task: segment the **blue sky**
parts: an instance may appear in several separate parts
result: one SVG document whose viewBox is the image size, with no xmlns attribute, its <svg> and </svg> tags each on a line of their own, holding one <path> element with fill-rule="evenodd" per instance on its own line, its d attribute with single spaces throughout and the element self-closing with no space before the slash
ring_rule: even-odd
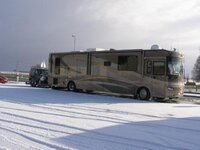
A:
<svg viewBox="0 0 200 150">
<path fill-rule="evenodd" d="M 77 39 L 76 50 L 82 50 L 95 47 L 107 49 L 111 48 L 120 49 L 139 48 L 146 49 L 150 48 L 152 44 L 158 44 L 161 48 L 168 49 L 176 48 L 185 55 L 185 59 L 186 73 L 189 74 L 199 53 L 200 45 L 200 2 L 197 0 L 191 0 L 189 1 L 183 0 L 123 0 L 40 0 L 0 0 L 0 70 L 14 70 L 17 66 L 19 70 L 29 70 L 30 66 L 37 64 L 47 59 L 50 52 L 69 51 L 73 50 L 73 41 L 72 34 L 75 34 Z"/>
</svg>

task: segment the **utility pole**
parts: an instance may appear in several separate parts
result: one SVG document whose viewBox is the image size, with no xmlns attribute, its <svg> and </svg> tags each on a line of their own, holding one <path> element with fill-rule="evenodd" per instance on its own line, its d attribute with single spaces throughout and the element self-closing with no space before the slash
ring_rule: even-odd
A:
<svg viewBox="0 0 200 150">
<path fill-rule="evenodd" d="M 74 52 L 76 48 L 76 36 L 73 34 L 72 36 L 74 40 Z"/>
<path fill-rule="evenodd" d="M 19 74 L 18 70 L 19 64 L 19 60 L 17 60 L 16 65 L 16 71 L 15 69 L 16 73 L 16 82 L 19 82 Z"/>
</svg>

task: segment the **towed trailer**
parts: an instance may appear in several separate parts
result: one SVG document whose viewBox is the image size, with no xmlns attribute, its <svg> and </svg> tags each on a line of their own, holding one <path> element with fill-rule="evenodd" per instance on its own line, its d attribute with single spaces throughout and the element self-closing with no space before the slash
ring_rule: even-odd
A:
<svg viewBox="0 0 200 150">
<path fill-rule="evenodd" d="M 140 49 L 120 50 L 112 50 L 90 51 L 78 52 L 49 53 L 49 65 L 48 72 L 49 70 L 48 81 L 49 85 L 53 88 L 66 88 L 71 91 L 81 90 L 90 91 L 99 91 L 116 93 L 123 94 L 130 94 L 137 98 L 144 100 L 148 100 L 153 97 L 158 99 L 175 98 L 180 98 L 183 94 L 184 83 L 183 74 L 183 55 L 178 52 L 163 49 L 147 50 Z"/>
</svg>

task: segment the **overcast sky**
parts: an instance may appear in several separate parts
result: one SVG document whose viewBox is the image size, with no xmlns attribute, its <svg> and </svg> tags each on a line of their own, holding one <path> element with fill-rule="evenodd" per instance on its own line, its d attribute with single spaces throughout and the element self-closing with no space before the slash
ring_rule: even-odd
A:
<svg viewBox="0 0 200 150">
<path fill-rule="evenodd" d="M 197 57 L 200 53 L 200 0 L 111 0 L 0 0 L 0 70 L 7 70 L 11 71 L 18 67 L 18 70 L 29 70 L 30 66 L 37 64 L 47 59 L 50 52 L 60 52 L 73 50 L 73 41 L 72 34 L 76 35 L 77 42 L 76 47 L 77 51 L 95 47 L 102 48 L 128 49 L 136 48 L 149 49 L 152 44 L 158 44 L 161 48 L 168 49 L 176 48 L 185 55 L 185 63 L 187 75 L 189 74 Z"/>
</svg>

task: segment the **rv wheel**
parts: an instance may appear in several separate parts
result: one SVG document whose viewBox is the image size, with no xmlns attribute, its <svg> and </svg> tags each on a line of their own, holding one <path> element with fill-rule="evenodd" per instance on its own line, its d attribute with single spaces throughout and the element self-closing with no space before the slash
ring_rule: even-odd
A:
<svg viewBox="0 0 200 150">
<path fill-rule="evenodd" d="M 76 86 L 74 82 L 72 81 L 69 82 L 67 87 L 69 91 L 75 91 L 76 90 Z"/>
<path fill-rule="evenodd" d="M 139 99 L 144 100 L 149 100 L 150 98 L 150 94 L 149 90 L 145 87 L 141 87 L 140 89 L 139 87 L 138 94 Z"/>
<path fill-rule="evenodd" d="M 33 83 L 29 84 L 32 86 L 30 87 L 34 87 Z"/>
</svg>

